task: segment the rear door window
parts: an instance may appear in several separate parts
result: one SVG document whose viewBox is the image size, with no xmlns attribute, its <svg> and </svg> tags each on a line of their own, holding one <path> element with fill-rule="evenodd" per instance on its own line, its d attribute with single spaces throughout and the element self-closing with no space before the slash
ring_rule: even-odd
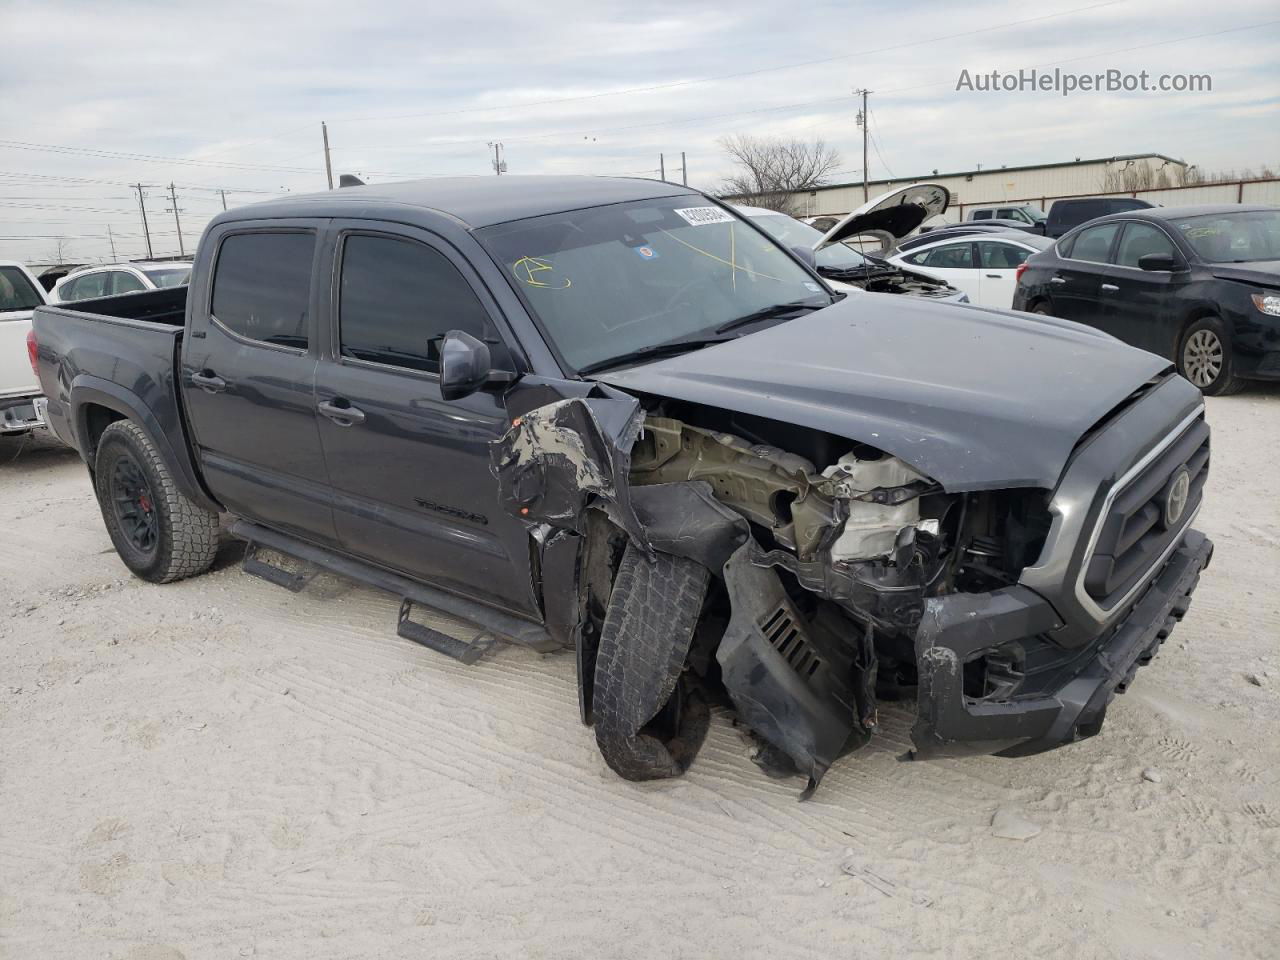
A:
<svg viewBox="0 0 1280 960">
<path fill-rule="evenodd" d="M 357 234 L 348 236 L 343 245 L 339 314 L 341 353 L 344 357 L 438 374 L 440 344 L 447 332 L 459 329 L 483 340 L 490 329 L 485 309 L 467 281 L 444 255 L 419 241 Z"/>
<path fill-rule="evenodd" d="M 109 275 L 111 279 L 110 294 L 117 295 L 142 291 L 146 289 L 143 283 L 134 275 L 126 271 L 112 271 Z"/>
<path fill-rule="evenodd" d="M 1149 224 L 1132 222 L 1126 225 L 1117 253 L 1116 260 L 1117 265 L 1137 268 L 1139 258 L 1148 254 L 1165 254 L 1171 256 L 1176 256 L 1173 244 L 1163 231 Z"/>
<path fill-rule="evenodd" d="M 308 347 L 308 308 L 310 297 L 315 239 L 314 233 L 278 231 L 229 235 L 223 240 L 218 255 L 213 284 L 211 312 L 216 322 L 239 336 L 273 345 L 304 350 Z"/>
<path fill-rule="evenodd" d="M 1014 269 L 1023 263 L 1032 251 L 1010 244 L 998 242 L 987 241 L 978 243 L 981 264 L 984 269 Z"/>
<path fill-rule="evenodd" d="M 1100 263 L 1107 263 L 1113 241 L 1120 226 L 1118 223 L 1107 223 L 1084 229 L 1075 239 L 1070 255 L 1072 259 Z"/>
<path fill-rule="evenodd" d="M 104 271 L 78 277 L 66 283 L 62 298 L 73 301 L 99 297 L 106 295 L 107 275 Z"/>
<path fill-rule="evenodd" d="M 938 247 L 928 251 L 922 262 L 924 266 L 940 269 L 970 269 L 975 267 L 972 251 L 972 244 L 968 242 L 962 242 Z"/>
</svg>

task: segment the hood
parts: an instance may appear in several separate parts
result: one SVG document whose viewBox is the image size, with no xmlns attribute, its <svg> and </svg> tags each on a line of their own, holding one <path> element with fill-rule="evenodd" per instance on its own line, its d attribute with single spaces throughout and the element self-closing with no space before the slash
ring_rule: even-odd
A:
<svg viewBox="0 0 1280 960">
<path fill-rule="evenodd" d="M 865 203 L 832 226 L 815 246 L 814 250 L 862 234 L 872 234 L 880 239 L 885 249 L 917 228 L 927 219 L 945 212 L 949 204 L 950 194 L 946 187 L 935 183 L 917 183 L 888 192 Z"/>
<path fill-rule="evenodd" d="M 601 374 L 597 379 L 624 390 L 682 400 L 820 430 L 876 447 L 898 457 L 953 492 L 1016 487 L 1054 488 L 1075 445 L 1088 430 L 1141 385 L 1170 366 L 1166 360 L 1079 325 L 1058 319 L 868 292 L 804 316 L 737 339 L 667 359 Z"/>
<path fill-rule="evenodd" d="M 1257 284 L 1272 287 L 1280 286 L 1280 261 L 1273 260 L 1234 264 L 1208 264 L 1213 276 L 1217 278 Z"/>
</svg>

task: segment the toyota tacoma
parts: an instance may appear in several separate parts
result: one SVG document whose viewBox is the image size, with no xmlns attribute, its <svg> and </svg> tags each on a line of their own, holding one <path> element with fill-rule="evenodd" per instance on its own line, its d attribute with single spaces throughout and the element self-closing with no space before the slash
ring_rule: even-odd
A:
<svg viewBox="0 0 1280 960">
<path fill-rule="evenodd" d="M 635 179 L 513 176 L 351 187 L 221 212 L 204 231 L 187 287 L 36 309 L 34 351 L 52 429 L 84 456 L 109 535 L 125 565 L 142 579 L 164 583 L 206 571 L 219 545 L 220 519 L 245 546 L 244 569 L 296 590 L 323 569 L 400 596 L 399 635 L 471 664 L 497 641 L 575 651 L 581 712 L 610 767 L 630 780 L 681 774 L 697 754 L 714 703 L 723 703 L 758 740 L 755 759 L 770 772 L 802 774 L 811 793 L 831 764 L 869 741 L 884 700 L 915 700 L 912 755 L 1029 754 L 1097 734 L 1108 707 L 1184 615 L 1213 545 L 1190 526 L 1201 503 L 1211 455 L 1201 396 L 1166 360 L 1067 321 L 900 296 L 836 293 L 800 258 L 726 205 L 680 185 Z M 429 608 L 465 630 L 424 624 L 413 608 Z"/>
</svg>

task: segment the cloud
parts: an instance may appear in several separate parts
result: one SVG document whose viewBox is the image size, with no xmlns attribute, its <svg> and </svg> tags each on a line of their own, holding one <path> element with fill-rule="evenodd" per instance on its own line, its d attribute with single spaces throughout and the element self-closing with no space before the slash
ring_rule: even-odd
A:
<svg viewBox="0 0 1280 960">
<path fill-rule="evenodd" d="M 328 120 L 336 172 L 361 172 L 369 179 L 490 173 L 488 141 L 502 140 L 511 172 L 655 174 L 661 152 L 670 176 L 685 151 L 693 184 L 710 188 L 727 172 L 718 138 L 740 132 L 823 138 L 842 152 L 844 179 L 860 177 L 861 150 L 853 88 L 872 88 L 872 177 L 1151 151 L 1180 156 L 1207 169 L 1280 163 L 1275 124 L 1277 27 L 1162 43 L 1276 18 L 1272 2 L 1224 0 L 1210 7 L 1147 0 L 1090 5 L 1088 0 L 1054 0 L 1050 6 L 979 0 L 964 4 L 811 2 L 800 6 L 753 0 L 713 5 L 669 2 L 411 3 L 158 2 L 125 0 L 109 5 L 50 0 L 3 4 L 7 50 L 0 60 L 0 120 L 7 140 L 246 165 L 200 166 L 0 147 L 0 207 L 6 219 L 1 236 L 66 234 L 78 257 L 107 256 L 106 226 L 119 236 L 119 255 L 143 253 L 136 204 L 125 183 L 177 184 L 188 245 L 222 201 L 215 188 L 227 188 L 231 203 L 325 187 L 319 121 Z M 1012 69 L 1063 62 L 1063 69 L 1210 73 L 1212 93 L 1155 95 L 965 93 L 954 90 L 960 70 Z M 147 200 L 161 251 L 177 247 L 170 214 L 155 188 Z M 0 241 L 0 257 L 40 258 L 50 241 Z M 52 177 L 108 181 L 86 185 Z"/>
</svg>

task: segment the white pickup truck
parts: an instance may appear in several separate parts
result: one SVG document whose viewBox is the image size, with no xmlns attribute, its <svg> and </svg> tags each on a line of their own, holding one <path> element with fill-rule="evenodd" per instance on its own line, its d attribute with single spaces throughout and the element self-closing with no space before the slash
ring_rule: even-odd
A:
<svg viewBox="0 0 1280 960">
<path fill-rule="evenodd" d="M 44 425 L 44 398 L 34 370 L 33 341 L 29 336 L 33 311 L 47 302 L 42 286 L 24 265 L 10 261 L 0 261 L 0 435 L 25 433 L 34 427 Z"/>
</svg>

